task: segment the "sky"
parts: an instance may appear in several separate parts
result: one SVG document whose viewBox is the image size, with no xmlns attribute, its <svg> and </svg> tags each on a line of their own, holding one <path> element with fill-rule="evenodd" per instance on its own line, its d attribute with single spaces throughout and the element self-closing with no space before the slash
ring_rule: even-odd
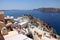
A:
<svg viewBox="0 0 60 40">
<path fill-rule="evenodd" d="M 40 8 L 44 8 L 42 7 L 48 8 L 52 7 L 53 8 L 60 8 L 60 0 L 0 0 L 0 10 L 10 10 L 15 9 L 24 10 L 28 10 Z"/>
</svg>

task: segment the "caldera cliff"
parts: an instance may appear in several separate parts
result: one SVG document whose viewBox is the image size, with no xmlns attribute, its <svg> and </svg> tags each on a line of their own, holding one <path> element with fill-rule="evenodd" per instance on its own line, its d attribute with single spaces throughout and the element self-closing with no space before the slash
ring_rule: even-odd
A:
<svg viewBox="0 0 60 40">
<path fill-rule="evenodd" d="M 60 8 L 40 8 L 36 9 L 33 10 L 35 10 L 45 12 L 60 12 Z"/>
</svg>

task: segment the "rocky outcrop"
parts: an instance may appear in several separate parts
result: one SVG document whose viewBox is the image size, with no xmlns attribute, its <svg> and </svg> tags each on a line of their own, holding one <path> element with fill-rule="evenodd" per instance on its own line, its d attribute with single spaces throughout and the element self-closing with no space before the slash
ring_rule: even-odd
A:
<svg viewBox="0 0 60 40">
<path fill-rule="evenodd" d="M 50 24 L 46 22 L 41 19 L 38 18 L 38 19 L 34 17 L 30 14 L 24 14 L 24 16 L 28 16 L 31 21 L 31 24 L 37 27 L 40 25 L 41 25 L 41 26 L 44 30 L 45 31 L 52 33 L 56 33 L 54 29 L 52 28 Z"/>
<path fill-rule="evenodd" d="M 56 31 L 52 28 L 50 24 L 46 22 L 41 19 L 37 19 L 37 23 L 38 21 L 41 26 L 42 27 L 45 29 L 42 29 L 50 33 L 56 33 Z"/>
</svg>

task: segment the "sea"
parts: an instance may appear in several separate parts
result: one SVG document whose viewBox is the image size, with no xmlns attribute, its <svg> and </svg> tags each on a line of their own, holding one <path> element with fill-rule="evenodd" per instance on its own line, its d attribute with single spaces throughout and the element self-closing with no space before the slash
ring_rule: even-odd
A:
<svg viewBox="0 0 60 40">
<path fill-rule="evenodd" d="M 34 10 L 4 10 L 5 17 L 6 16 L 14 16 L 16 18 L 22 16 L 24 14 L 30 14 L 34 17 L 39 18 L 48 23 L 55 29 L 58 35 L 60 35 L 60 13 L 54 12 L 45 12 Z"/>
</svg>

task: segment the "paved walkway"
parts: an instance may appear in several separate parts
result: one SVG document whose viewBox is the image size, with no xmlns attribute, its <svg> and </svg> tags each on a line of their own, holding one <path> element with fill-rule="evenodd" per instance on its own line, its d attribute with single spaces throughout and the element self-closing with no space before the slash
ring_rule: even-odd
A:
<svg viewBox="0 0 60 40">
<path fill-rule="evenodd" d="M 29 38 L 26 36 L 22 34 L 18 34 L 18 32 L 16 31 L 12 31 L 10 32 L 9 33 L 9 34 L 4 36 L 5 40 L 31 40 L 33 39 Z"/>
</svg>

